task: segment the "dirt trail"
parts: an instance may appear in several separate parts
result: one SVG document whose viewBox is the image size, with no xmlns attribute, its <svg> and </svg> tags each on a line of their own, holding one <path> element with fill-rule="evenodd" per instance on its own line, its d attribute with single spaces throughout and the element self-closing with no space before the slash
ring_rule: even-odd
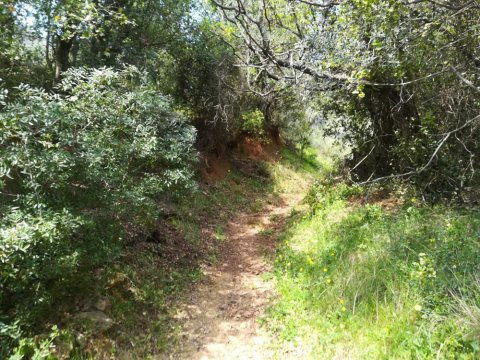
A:
<svg viewBox="0 0 480 360">
<path fill-rule="evenodd" d="M 261 213 L 251 214 L 240 214 L 227 225 L 226 232 L 227 243 L 221 258 L 217 265 L 205 269 L 206 278 L 191 293 L 187 301 L 181 306 L 176 318 L 183 323 L 179 343 L 176 350 L 165 357 L 171 359 L 272 359 L 270 348 L 272 338 L 260 326 L 256 320 L 262 315 L 273 291 L 272 284 L 262 279 L 262 274 L 271 269 L 271 265 L 265 259 L 265 255 L 274 251 L 277 234 L 281 229 L 290 211 L 302 197 L 289 198 L 287 203 L 284 199 L 273 205 L 268 205 Z M 268 234 L 262 233 L 263 229 L 269 229 Z"/>
</svg>

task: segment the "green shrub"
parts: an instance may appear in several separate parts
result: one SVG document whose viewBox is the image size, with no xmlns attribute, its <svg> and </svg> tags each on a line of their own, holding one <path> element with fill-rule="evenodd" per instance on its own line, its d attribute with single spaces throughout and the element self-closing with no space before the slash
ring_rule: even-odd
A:
<svg viewBox="0 0 480 360">
<path fill-rule="evenodd" d="M 257 109 L 256 110 L 250 111 L 242 114 L 242 130 L 248 134 L 257 137 L 262 137 L 265 133 L 264 129 L 265 121 L 263 113 Z"/>
<path fill-rule="evenodd" d="M 0 320 L 9 325 L 17 318 L 21 329 L 29 329 L 28 324 L 41 323 L 40 319 L 60 300 L 85 285 L 93 268 L 110 260 L 127 236 L 131 238 L 151 231 L 159 213 L 158 198 L 178 194 L 193 187 L 193 163 L 197 160 L 194 148 L 195 130 L 179 115 L 173 111 L 167 98 L 147 86 L 135 68 L 119 72 L 108 69 L 97 70 L 71 69 L 59 86 L 60 94 L 52 94 L 26 86 L 20 86 L 17 100 L 4 105 L 0 115 Z M 4 349 L 7 343 L 5 336 L 0 339 L 0 347 Z"/>
<path fill-rule="evenodd" d="M 346 200 L 353 196 L 360 196 L 363 192 L 363 188 L 356 186 L 350 186 L 344 183 L 334 184 L 333 178 L 326 180 L 316 180 L 313 184 L 306 196 L 305 200 L 313 213 L 319 208 L 327 206 L 338 200 Z"/>
</svg>

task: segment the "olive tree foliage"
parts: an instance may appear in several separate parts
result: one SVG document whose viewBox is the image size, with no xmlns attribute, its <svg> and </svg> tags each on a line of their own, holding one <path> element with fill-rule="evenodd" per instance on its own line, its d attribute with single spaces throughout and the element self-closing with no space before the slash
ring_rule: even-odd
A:
<svg viewBox="0 0 480 360">
<path fill-rule="evenodd" d="M 42 84 L 47 81 L 48 75 L 43 64 L 43 54 L 39 47 L 31 45 L 38 40 L 37 35 L 28 28 L 24 22 L 18 21 L 19 16 L 27 16 L 27 11 L 14 0 L 2 0 L 0 3 L 0 85 L 7 87 L 13 87 L 23 82 L 37 85 Z"/>
<path fill-rule="evenodd" d="M 61 80 L 62 73 L 71 67 L 83 67 L 98 68 L 104 66 L 121 69 L 126 65 L 132 65 L 146 71 L 151 84 L 163 93 L 171 96 L 175 107 L 182 109 L 199 131 L 199 147 L 206 150 L 217 146 L 226 147 L 225 143 L 234 140 L 239 128 L 238 123 L 244 107 L 252 98 L 243 87 L 242 72 L 234 63 L 233 51 L 218 35 L 219 22 L 203 2 L 190 0 L 142 1 L 124 0 L 90 1 L 68 0 L 3 0 L 6 5 L 0 19 L 9 30 L 4 37 L 9 41 L 0 42 L 0 54 L 5 53 L 5 72 L 0 67 L 0 75 L 6 87 L 10 89 L 10 97 L 15 95 L 14 87 L 22 83 L 34 84 L 49 89 Z M 16 72 L 19 76 L 11 76 Z"/>
<path fill-rule="evenodd" d="M 44 47 L 44 67 L 50 75 L 50 83 L 58 81 L 63 71 L 71 67 L 85 66 L 95 68 L 106 66 L 120 69 L 125 65 L 133 65 L 148 72 L 149 81 L 159 90 L 172 97 L 176 107 L 182 108 L 195 125 L 199 132 L 199 147 L 208 148 L 234 138 L 237 129 L 236 122 L 239 118 L 245 94 L 236 90 L 240 77 L 240 70 L 233 66 L 233 52 L 217 34 L 218 21 L 212 17 L 211 10 L 205 7 L 202 2 L 189 0 L 143 1 L 124 0 L 118 1 L 82 1 L 30 0 L 17 2 L 32 7 L 36 19 L 32 27 L 38 38 L 36 47 Z"/>
<path fill-rule="evenodd" d="M 188 44 L 172 56 L 172 68 L 175 73 L 175 84 L 168 92 L 174 97 L 181 108 L 186 112 L 198 131 L 198 146 L 201 150 L 219 153 L 226 151 L 228 144 L 235 141 L 240 129 L 240 123 L 242 112 L 248 107 L 252 97 L 246 92 L 241 90 L 243 81 L 243 76 L 240 70 L 234 66 L 233 51 L 218 37 L 219 25 L 216 20 L 206 17 L 198 24 L 199 30 L 197 35 L 189 40 Z"/>
<path fill-rule="evenodd" d="M 194 147 L 196 132 L 186 119 L 172 110 L 170 100 L 150 87 L 144 80 L 145 75 L 137 70 L 130 68 L 123 71 L 72 69 L 66 73 L 55 94 L 25 85 L 20 88 L 16 100 L 4 103 L 0 116 L 0 257 L 0 322 L 8 322 L 16 318 L 22 326 L 35 323 L 58 302 L 88 281 L 88 275 L 82 269 L 90 269 L 110 260 L 116 249 L 127 240 L 151 233 L 160 212 L 158 202 L 161 197 L 184 193 L 194 188 L 193 173 L 197 156 Z"/>
<path fill-rule="evenodd" d="M 255 78 L 268 77 L 270 86 L 281 89 L 287 87 L 307 88 L 316 94 L 315 101 L 324 111 L 324 115 L 332 119 L 329 126 L 333 132 L 341 129 L 343 138 L 351 142 L 353 150 L 352 167 L 354 180 L 365 183 L 377 182 L 394 178 L 410 179 L 423 189 L 434 191 L 465 189 L 479 180 L 475 168 L 475 159 L 480 153 L 475 138 L 478 134 L 480 55 L 479 51 L 480 7 L 476 1 L 390 0 L 264 0 L 260 1 L 240 0 L 212 0 L 230 31 L 231 44 L 239 44 L 237 54 L 239 63 L 249 68 Z"/>
<path fill-rule="evenodd" d="M 114 1 L 106 1 L 102 2 L 94 1 L 62 0 L 38 0 L 25 2 L 33 8 L 32 14 L 36 19 L 36 28 L 45 45 L 45 60 L 47 68 L 53 68 L 56 81 L 60 79 L 62 73 L 66 71 L 71 64 L 76 62 L 76 58 L 80 50 L 80 45 L 92 41 L 102 42 L 111 31 L 118 31 L 129 23 L 121 4 Z M 108 47 L 103 50 L 105 57 L 108 53 Z"/>
<path fill-rule="evenodd" d="M 357 165 L 356 179 L 365 182 L 396 178 L 411 178 L 420 188 L 441 196 L 446 192 L 456 194 L 460 190 L 466 190 L 478 183 L 479 178 L 475 170 L 475 159 L 480 150 L 475 139 L 478 134 L 478 117 L 480 110 L 479 70 L 478 63 L 479 51 L 480 9 L 475 2 L 435 2 L 431 1 L 401 2 L 370 2 L 344 4 L 336 25 L 340 34 L 345 33 L 362 42 L 364 64 L 360 64 L 355 74 L 360 82 L 352 97 L 345 92 L 337 92 L 332 99 L 351 120 L 343 123 L 350 133 L 357 150 L 352 163 Z M 348 50 L 347 44 L 335 42 Z"/>
</svg>

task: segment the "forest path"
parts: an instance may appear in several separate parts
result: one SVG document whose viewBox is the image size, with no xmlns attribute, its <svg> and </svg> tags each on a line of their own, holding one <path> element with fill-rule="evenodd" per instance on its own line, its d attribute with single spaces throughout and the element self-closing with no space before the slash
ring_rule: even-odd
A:
<svg viewBox="0 0 480 360">
<path fill-rule="evenodd" d="M 273 294 L 273 284 L 262 275 L 271 270 L 273 254 L 276 246 L 277 236 L 284 226 L 288 216 L 296 204 L 302 200 L 305 194 L 299 188 L 299 192 L 282 197 L 273 204 L 269 204 L 260 212 L 253 214 L 241 213 L 229 222 L 225 230 L 226 242 L 219 263 L 204 270 L 205 279 L 192 289 L 185 303 L 181 305 L 176 317 L 181 324 L 182 331 L 176 349 L 165 357 L 171 359 L 270 359 L 273 355 L 270 349 L 273 340 L 270 334 L 262 329 L 257 320 L 264 312 L 270 298 Z"/>
</svg>

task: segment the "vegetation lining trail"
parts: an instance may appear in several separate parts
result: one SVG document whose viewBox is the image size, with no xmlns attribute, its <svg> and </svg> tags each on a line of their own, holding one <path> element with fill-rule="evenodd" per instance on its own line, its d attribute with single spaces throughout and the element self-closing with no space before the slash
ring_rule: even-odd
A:
<svg viewBox="0 0 480 360">
<path fill-rule="evenodd" d="M 348 359 L 353 360 L 386 359 L 479 359 L 478 300 L 480 296 L 478 277 L 480 252 L 478 246 L 480 219 L 478 210 L 442 206 L 428 207 L 412 196 L 400 198 L 381 191 L 371 193 L 367 204 L 362 189 L 343 184 L 323 181 L 313 186 L 305 201 L 310 207 L 310 213 L 292 216 L 279 238 L 274 274 L 276 296 L 275 303 L 270 306 L 266 320 L 269 329 L 276 334 L 278 359 L 282 359 L 286 349 L 296 352 L 299 359 Z"/>
<path fill-rule="evenodd" d="M 273 272 L 276 300 L 262 320 L 289 354 L 303 360 L 311 353 L 313 359 L 478 359 L 480 350 L 480 173 L 480 1 L 470 0 L 174 0 L 152 1 L 122 0 L 0 0 L 0 360 L 150 359 L 170 350 L 178 334 L 171 325 L 178 308 L 188 293 L 184 289 L 202 278 L 202 264 L 224 260 L 227 265 L 209 269 L 211 283 L 241 305 L 251 299 L 232 289 L 252 286 L 240 280 L 252 271 L 248 256 L 261 262 L 261 240 L 275 232 L 268 228 L 257 234 L 243 222 L 263 219 L 260 215 L 228 223 L 247 209 L 258 213 L 281 195 L 297 194 L 314 177 L 318 180 L 308 195 L 310 210 L 292 218 L 279 238 Z M 208 351 L 208 344 L 225 344 L 213 336 L 222 322 L 200 314 L 212 308 L 214 319 L 232 319 L 243 310 L 224 293 L 217 303 L 197 304 L 199 315 L 189 317 L 212 322 L 212 331 L 194 343 L 185 326 L 185 350 Z M 338 145 L 333 164 L 316 166 L 307 152 L 320 145 Z M 383 192 L 389 208 L 367 201 Z M 234 329 L 250 324 L 232 320 Z M 280 208 L 294 205 L 287 197 Z"/>
</svg>

